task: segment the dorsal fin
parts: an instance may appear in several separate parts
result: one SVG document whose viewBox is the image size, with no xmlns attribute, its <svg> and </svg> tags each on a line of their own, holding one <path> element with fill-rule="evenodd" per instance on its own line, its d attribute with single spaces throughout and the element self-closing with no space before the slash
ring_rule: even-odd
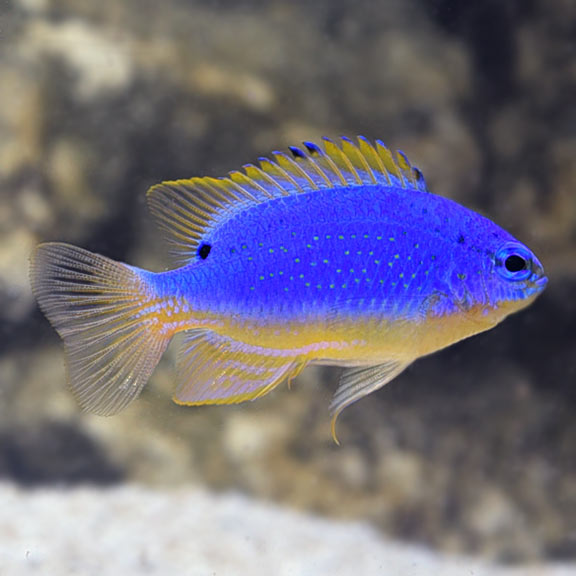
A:
<svg viewBox="0 0 576 576">
<path fill-rule="evenodd" d="M 244 171 L 235 171 L 223 178 L 197 178 L 164 182 L 152 187 L 148 193 L 149 207 L 160 227 L 166 234 L 171 246 L 171 250 L 181 263 L 188 263 L 196 257 L 201 239 L 210 228 L 228 219 L 249 206 L 276 198 L 317 190 L 377 184 L 400 187 L 410 190 L 427 191 L 424 179 L 420 171 L 411 165 L 405 156 L 400 151 L 394 155 L 379 139 L 373 144 L 363 137 L 358 137 L 357 143 L 343 136 L 337 143 L 327 138 L 323 139 L 324 149 L 311 142 L 304 142 L 304 148 L 289 147 L 290 153 L 274 152 L 271 159 L 259 158 L 259 167 L 251 164 L 243 166 Z"/>
</svg>

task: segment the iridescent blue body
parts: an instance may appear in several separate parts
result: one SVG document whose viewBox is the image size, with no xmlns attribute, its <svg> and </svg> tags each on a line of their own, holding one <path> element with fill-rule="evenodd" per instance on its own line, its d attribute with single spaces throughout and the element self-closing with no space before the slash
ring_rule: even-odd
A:
<svg viewBox="0 0 576 576">
<path fill-rule="evenodd" d="M 103 414 L 118 412 L 138 394 L 173 334 L 187 332 L 179 367 L 179 385 L 174 399 L 181 404 L 231 403 L 257 398 L 313 362 L 347 366 L 332 405 L 333 421 L 343 408 L 391 380 L 417 358 L 496 325 L 505 316 L 529 304 L 543 290 L 547 281 L 540 263 L 528 249 L 496 224 L 452 201 L 429 193 L 420 172 L 411 166 L 403 155 L 393 156 L 379 141 L 373 146 L 360 137 L 357 144 L 342 138 L 339 146 L 326 139 L 324 150 L 308 142 L 305 152 L 292 147 L 292 156 L 274 152 L 274 162 L 262 158 L 260 167 L 250 165 L 224 179 L 201 178 L 160 184 L 149 192 L 151 208 L 183 267 L 157 274 L 120 264 L 67 245 L 49 244 L 39 247 L 33 262 L 33 286 L 40 304 L 66 342 L 72 386 L 84 407 Z"/>
<path fill-rule="evenodd" d="M 516 241 L 512 236 L 485 218 L 445 198 L 417 191 L 407 194 L 403 188 L 374 185 L 323 191 L 314 194 L 281 198 L 254 207 L 203 238 L 211 247 L 210 257 L 204 261 L 197 257 L 191 264 L 156 277 L 155 282 L 165 295 L 180 294 L 195 306 L 196 310 L 237 316 L 242 320 L 254 319 L 261 323 L 263 309 L 269 322 L 285 322 L 294 319 L 323 318 L 334 311 L 357 318 L 379 313 L 389 318 L 422 319 L 429 314 L 451 313 L 478 303 L 493 307 L 499 299 L 526 299 L 525 290 L 489 290 L 484 261 L 488 253 L 493 256 L 503 243 Z M 439 295 L 450 295 L 445 299 L 433 299 Z"/>
</svg>

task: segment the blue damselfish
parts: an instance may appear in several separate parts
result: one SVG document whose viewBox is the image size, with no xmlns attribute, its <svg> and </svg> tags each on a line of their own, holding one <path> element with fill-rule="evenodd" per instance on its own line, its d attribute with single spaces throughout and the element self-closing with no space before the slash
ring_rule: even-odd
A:
<svg viewBox="0 0 576 576">
<path fill-rule="evenodd" d="M 64 341 L 70 387 L 85 410 L 104 415 L 116 414 L 138 396 L 174 334 L 184 332 L 174 401 L 188 405 L 236 403 L 261 397 L 284 380 L 294 378 L 307 364 L 326 364 L 346 367 L 331 406 L 333 436 L 336 417 L 346 406 L 383 386 L 418 358 L 497 325 L 507 315 L 529 305 L 548 283 L 541 264 L 529 249 L 491 221 L 450 200 L 429 193 L 422 175 L 400 152 L 394 155 L 378 140 L 373 144 L 362 138 L 323 141 L 323 148 L 309 142 L 286 153 L 277 152 L 223 178 L 198 178 L 160 183 L 148 192 L 149 205 L 181 266 L 168 272 L 151 273 L 66 244 L 49 243 L 38 246 L 31 260 L 31 282 L 39 304 Z"/>
</svg>

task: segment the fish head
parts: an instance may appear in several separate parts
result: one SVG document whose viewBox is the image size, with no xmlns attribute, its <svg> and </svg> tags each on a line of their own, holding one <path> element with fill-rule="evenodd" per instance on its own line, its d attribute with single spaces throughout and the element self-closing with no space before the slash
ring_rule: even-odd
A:
<svg viewBox="0 0 576 576">
<path fill-rule="evenodd" d="M 474 252 L 477 267 L 471 268 L 469 274 L 452 275 L 450 280 L 451 294 L 456 304 L 466 316 L 488 326 L 492 326 L 502 321 L 505 317 L 530 305 L 545 288 L 548 282 L 543 266 L 538 258 L 528 247 L 494 224 L 490 223 L 490 232 L 477 240 Z M 460 255 L 464 258 L 475 258 L 468 252 Z M 466 277 L 463 283 L 457 279 Z M 458 270 L 462 270 L 462 266 L 458 266 Z"/>
<path fill-rule="evenodd" d="M 466 246 L 454 245 L 452 252 L 448 257 L 447 273 L 436 283 L 436 287 L 425 299 L 420 309 L 427 321 L 424 325 L 427 329 L 418 335 L 417 355 L 428 354 L 471 336 L 493 328 L 509 315 L 522 309 L 531 304 L 545 288 L 548 281 L 541 263 L 529 248 L 505 233 L 474 239 L 469 228 Z"/>
<path fill-rule="evenodd" d="M 487 253 L 486 272 L 487 288 L 491 304 L 502 317 L 530 305 L 545 288 L 548 282 L 543 266 L 534 253 L 525 245 L 514 239 L 506 239 Z"/>
</svg>

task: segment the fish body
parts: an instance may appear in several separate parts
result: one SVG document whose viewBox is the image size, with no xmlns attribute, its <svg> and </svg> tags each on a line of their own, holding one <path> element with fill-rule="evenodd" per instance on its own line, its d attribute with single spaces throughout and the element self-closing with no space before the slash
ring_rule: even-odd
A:
<svg viewBox="0 0 576 576">
<path fill-rule="evenodd" d="M 290 154 L 274 153 L 274 160 L 261 159 L 259 167 L 250 165 L 224 179 L 198 178 L 159 184 L 149 191 L 150 206 L 182 267 L 162 273 L 146 272 L 64 244 L 44 244 L 38 248 L 32 262 L 32 285 L 40 305 L 66 342 L 70 383 L 84 408 L 103 414 L 116 413 L 137 396 L 174 333 L 184 332 L 175 401 L 182 404 L 233 403 L 260 397 L 285 379 L 292 379 L 309 363 L 347 366 L 332 404 L 333 423 L 343 408 L 390 381 L 414 360 L 498 324 L 507 315 L 530 304 L 547 284 L 542 266 L 529 249 L 491 221 L 450 200 L 429 193 L 421 173 L 400 154 L 395 157 L 378 141 L 374 146 L 361 137 L 358 142 L 325 140 L 324 149 L 307 142 L 305 151 L 293 147 Z"/>
</svg>

